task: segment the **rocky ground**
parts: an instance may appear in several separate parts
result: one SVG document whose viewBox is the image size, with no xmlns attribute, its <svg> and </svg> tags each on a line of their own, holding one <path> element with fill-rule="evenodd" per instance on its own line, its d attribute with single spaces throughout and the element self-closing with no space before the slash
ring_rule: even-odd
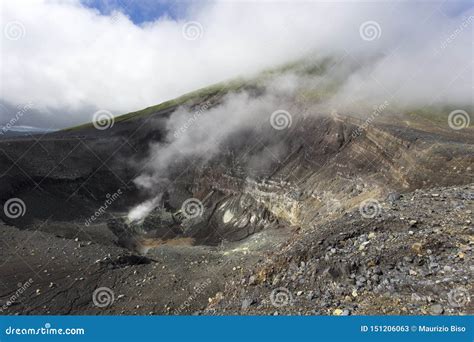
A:
<svg viewBox="0 0 474 342">
<path fill-rule="evenodd" d="M 124 248 L 109 246 L 86 239 L 75 238 L 71 239 L 63 238 L 39 231 L 21 230 L 10 226 L 0 225 L 0 233 L 3 238 L 0 242 L 0 272 L 2 276 L 0 283 L 0 309 L 3 314 L 190 314 L 203 309 L 207 306 L 209 298 L 221 289 L 230 274 L 242 271 L 262 258 L 262 254 L 274 249 L 288 234 L 283 230 L 269 231 L 254 235 L 243 243 L 226 243 L 216 247 L 198 246 L 162 246 L 152 250 L 145 256 L 137 255 Z"/>
<path fill-rule="evenodd" d="M 242 314 L 296 314 L 309 315 L 395 314 L 474 314 L 474 304 L 471 299 L 473 287 L 472 278 L 474 270 L 472 251 L 474 240 L 473 212 L 474 208 L 474 185 L 460 187 L 437 188 L 402 194 L 390 194 L 387 200 L 373 203 L 370 211 L 358 210 L 345 213 L 338 219 L 322 224 L 315 222 L 312 229 L 301 232 L 281 250 L 269 255 L 263 263 L 228 282 L 224 291 L 215 296 L 215 305 L 209 306 L 207 313 Z"/>
<path fill-rule="evenodd" d="M 472 252 L 474 241 L 473 235 L 474 185 L 459 187 L 438 188 L 403 194 L 390 194 L 386 200 L 372 203 L 370 210 L 355 210 L 341 214 L 337 219 L 320 224 L 316 221 L 310 230 L 289 231 L 283 228 L 263 231 L 242 242 L 222 244 L 216 247 L 194 246 L 162 246 L 149 252 L 146 257 L 136 255 L 124 249 L 97 243 L 90 240 L 60 238 L 44 232 L 21 231 L 5 225 L 1 226 L 1 280 L 3 313 L 66 314 L 269 314 L 338 315 L 361 314 L 472 314 L 474 307 L 471 298 L 474 266 Z M 104 292 L 102 299 L 106 305 L 102 308 L 93 295 L 100 288 L 110 288 L 111 296 Z"/>
<path fill-rule="evenodd" d="M 474 179 L 474 136 L 470 127 L 460 132 L 412 119 L 382 118 L 369 124 L 348 115 L 302 115 L 286 130 L 274 130 L 267 121 L 255 130 L 242 132 L 223 143 L 218 154 L 203 164 L 191 158 L 177 161 L 169 172 L 171 182 L 163 190 L 160 205 L 140 224 L 127 222 L 127 211 L 150 196 L 137 191 L 132 180 L 142 171 L 133 167 L 129 161 L 145 157 L 150 141 L 162 141 L 166 131 L 166 117 L 174 108 L 138 119 L 121 122 L 105 132 L 89 128 L 34 137 L 7 138 L 0 140 L 0 199 L 4 209 L 0 213 L 0 307 L 2 314 L 308 314 L 335 315 L 368 314 L 473 314 L 472 302 Z M 198 200 L 199 217 L 187 218 L 184 204 L 188 199 Z M 18 211 L 6 212 L 6 204 L 11 199 L 20 199 Z"/>
</svg>

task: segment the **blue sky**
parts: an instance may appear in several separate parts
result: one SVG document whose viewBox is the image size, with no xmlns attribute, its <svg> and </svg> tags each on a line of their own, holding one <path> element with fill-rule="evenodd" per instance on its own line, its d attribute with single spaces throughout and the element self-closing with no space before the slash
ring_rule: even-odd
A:
<svg viewBox="0 0 474 342">
<path fill-rule="evenodd" d="M 155 20 L 162 16 L 166 16 L 175 19 L 181 19 L 186 17 L 186 10 L 191 6 L 198 6 L 211 1 L 205 0 L 195 1 L 191 0 L 104 0 L 80 0 L 82 4 L 88 7 L 96 9 L 103 15 L 108 15 L 114 10 L 119 10 L 124 13 L 137 25 L 147 22 Z M 441 6 L 440 10 L 448 16 L 455 16 L 469 8 L 474 6 L 474 2 L 467 0 L 461 0 L 457 1 L 444 1 Z"/>
<path fill-rule="evenodd" d="M 110 14 L 114 10 L 119 10 L 126 14 L 135 24 L 141 24 L 149 21 L 153 21 L 162 16 L 167 16 L 176 19 L 184 18 L 187 8 L 191 5 L 191 1 L 150 0 L 80 0 L 85 6 L 99 10 L 101 14 L 106 15 Z"/>
</svg>

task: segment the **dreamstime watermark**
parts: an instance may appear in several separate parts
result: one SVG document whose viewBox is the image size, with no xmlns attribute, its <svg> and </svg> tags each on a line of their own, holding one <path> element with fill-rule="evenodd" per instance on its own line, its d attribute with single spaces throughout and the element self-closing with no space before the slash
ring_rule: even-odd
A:
<svg viewBox="0 0 474 342">
<path fill-rule="evenodd" d="M 280 109 L 273 112 L 270 117 L 270 123 L 273 128 L 277 130 L 282 130 L 290 128 L 292 124 L 292 116 L 289 112 L 285 110 Z"/>
<path fill-rule="evenodd" d="M 105 213 L 109 206 L 117 200 L 123 193 L 121 189 L 118 189 L 117 191 L 112 194 L 107 193 L 106 195 L 106 199 L 103 204 L 103 205 L 98 208 L 94 213 L 94 214 L 85 220 L 85 226 L 89 226 L 92 223 L 99 217 Z"/>
<path fill-rule="evenodd" d="M 12 41 L 16 41 L 21 39 L 26 35 L 26 31 L 25 26 L 21 22 L 17 20 L 15 20 L 8 22 L 4 27 L 4 34 L 5 38 Z"/>
<path fill-rule="evenodd" d="M 115 299 L 114 293 L 110 288 L 106 287 L 99 287 L 93 292 L 92 299 L 94 305 L 100 308 L 104 308 L 112 305 Z"/>
<path fill-rule="evenodd" d="M 24 105 L 19 107 L 17 112 L 16 112 L 14 117 L 1 128 L 0 135 L 3 135 L 13 127 L 15 126 L 15 125 L 24 115 L 26 113 L 33 108 L 33 104 L 32 102 L 28 102 L 28 103 Z"/>
<path fill-rule="evenodd" d="M 193 219 L 202 216 L 204 211 L 204 207 L 202 202 L 198 199 L 194 198 L 191 198 L 184 201 L 181 207 L 181 210 L 184 216 L 188 219 Z"/>
<path fill-rule="evenodd" d="M 373 218 L 380 214 L 382 210 L 380 203 L 377 200 L 373 199 L 368 199 L 360 203 L 359 210 L 360 214 L 365 218 Z"/>
<path fill-rule="evenodd" d="M 203 113 L 209 109 L 211 104 L 210 101 L 206 101 L 206 102 L 200 105 L 198 109 L 194 112 L 193 116 L 189 118 L 186 122 L 177 129 L 174 131 L 173 135 L 176 139 L 180 137 L 183 134 L 200 118 Z"/>
<path fill-rule="evenodd" d="M 372 41 L 380 38 L 382 33 L 382 31 L 381 27 L 378 22 L 374 21 L 367 21 L 363 23 L 362 23 L 359 28 L 359 33 L 361 38 L 366 41 Z"/>
<path fill-rule="evenodd" d="M 212 284 L 212 280 L 209 278 L 203 282 L 197 285 L 195 288 L 194 292 L 187 298 L 185 302 L 181 304 L 175 312 L 175 314 L 179 314 L 191 306 L 192 302 L 194 302 L 198 296 L 204 292 L 206 288 L 210 286 Z"/>
<path fill-rule="evenodd" d="M 290 305 L 293 305 L 293 301 L 294 301 L 292 293 L 286 288 L 284 287 L 280 287 L 273 290 L 270 295 L 270 300 L 272 305 L 276 307 L 282 307 Z"/>
<path fill-rule="evenodd" d="M 467 305 L 471 300 L 469 292 L 466 288 L 462 287 L 458 287 L 456 288 L 451 290 L 448 294 L 448 301 L 451 306 L 459 308 Z"/>
<path fill-rule="evenodd" d="M 19 198 L 9 198 L 4 204 L 4 212 L 5 216 L 11 219 L 15 219 L 25 215 L 26 211 L 26 206 L 24 202 L 24 201 Z"/>
<path fill-rule="evenodd" d="M 101 130 L 105 130 L 113 127 L 115 120 L 115 119 L 113 115 L 110 111 L 104 110 L 103 109 L 94 113 L 93 118 L 93 124 L 96 129 Z"/>
<path fill-rule="evenodd" d="M 18 288 L 15 292 L 6 302 L 3 306 L 0 307 L 0 313 L 1 313 L 6 310 L 19 299 L 22 294 L 30 287 L 33 282 L 33 281 L 32 277 L 25 282 L 22 284 L 23 283 L 18 283 Z"/>
<path fill-rule="evenodd" d="M 202 24 L 196 21 L 189 21 L 184 24 L 182 28 L 182 33 L 184 38 L 188 40 L 193 41 L 202 38 L 204 31 Z"/>
<path fill-rule="evenodd" d="M 382 105 L 374 106 L 372 114 L 366 120 L 363 124 L 352 131 L 352 137 L 355 138 L 361 135 L 363 131 L 365 131 L 370 124 L 379 116 L 382 114 L 385 109 L 389 106 L 389 103 L 390 102 L 386 101 L 381 104 Z"/>
<path fill-rule="evenodd" d="M 463 20 L 459 26 L 446 38 L 440 43 L 439 48 L 441 50 L 443 50 L 447 48 L 450 44 L 456 40 L 459 35 L 474 21 L 474 16 L 472 15 L 467 18 Z M 435 54 L 436 54 L 440 53 L 438 49 L 436 49 Z"/>
<path fill-rule="evenodd" d="M 85 335 L 85 328 L 53 328 L 50 323 L 45 323 L 44 327 L 36 328 L 17 328 L 10 326 L 5 329 L 5 334 L 8 335 Z"/>
<path fill-rule="evenodd" d="M 448 124 L 451 129 L 456 130 L 460 130 L 469 127 L 470 123 L 470 117 L 468 113 L 466 111 L 458 109 L 451 112 L 448 116 Z"/>
</svg>

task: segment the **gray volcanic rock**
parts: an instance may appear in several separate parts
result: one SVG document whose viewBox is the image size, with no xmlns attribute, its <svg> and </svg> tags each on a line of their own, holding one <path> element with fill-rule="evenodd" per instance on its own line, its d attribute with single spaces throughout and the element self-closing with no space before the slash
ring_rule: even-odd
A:
<svg viewBox="0 0 474 342">
<path fill-rule="evenodd" d="M 352 314 L 473 314 L 474 304 L 471 299 L 473 292 L 471 279 L 473 268 L 472 243 L 474 228 L 472 221 L 474 202 L 466 199 L 474 190 L 474 183 L 468 186 L 437 188 L 406 193 L 396 204 L 380 201 L 380 216 L 376 218 L 364 217 L 359 210 L 350 211 L 330 222 L 316 223 L 314 227 L 305 231 L 266 259 L 264 263 L 247 272 L 252 277 L 258 275 L 258 282 L 252 286 L 229 281 L 224 293 L 228 293 L 213 310 L 230 314 L 256 314 L 277 309 L 280 314 L 313 314 L 314 307 L 324 314 L 341 314 L 340 310 L 350 310 Z M 275 306 L 272 302 L 272 292 L 276 287 L 284 289 L 298 298 L 293 305 Z M 262 304 L 252 310 L 236 311 L 237 304 L 249 296 Z M 409 234 L 409 220 L 415 218 L 420 222 L 413 234 Z M 297 296 L 298 292 L 312 293 L 311 297 Z"/>
<path fill-rule="evenodd" d="M 166 143 L 166 120 L 177 107 L 170 107 L 148 115 L 118 122 L 110 130 L 100 131 L 90 127 L 47 134 L 33 138 L 19 137 L 0 140 L 0 198 L 3 204 L 14 197 L 24 202 L 23 214 L 15 218 L 1 210 L 0 241 L 1 308 L 5 314 L 219 314 L 228 313 L 251 314 L 432 314 L 472 313 L 472 237 L 474 137 L 470 128 L 460 132 L 404 117 L 382 117 L 368 124 L 349 115 L 324 115 L 311 112 L 296 118 L 288 129 L 276 130 L 267 122 L 235 133 L 222 142 L 218 151 L 204 161 L 192 156 L 176 160 L 170 167 L 161 187 L 142 194 L 134 184 L 152 142 Z M 161 195 L 154 210 L 140 222 L 129 222 L 126 215 L 133 206 Z M 107 287 L 113 294 L 110 305 L 101 306 L 94 302 L 95 290 Z M 198 212 L 185 210 L 185 202 L 190 199 L 197 201 Z M 11 299 L 19 284 L 29 284 L 18 298 Z M 204 99 L 215 106 L 223 95 L 210 95 Z"/>
</svg>

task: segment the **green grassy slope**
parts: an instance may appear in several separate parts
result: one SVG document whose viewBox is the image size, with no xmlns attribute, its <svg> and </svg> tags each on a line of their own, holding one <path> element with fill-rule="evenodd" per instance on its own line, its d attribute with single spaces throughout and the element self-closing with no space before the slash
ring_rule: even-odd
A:
<svg viewBox="0 0 474 342">
<path fill-rule="evenodd" d="M 121 115 L 115 117 L 114 124 L 147 116 L 160 111 L 165 110 L 173 107 L 197 103 L 210 96 L 239 90 L 245 86 L 259 86 L 264 84 L 267 79 L 283 73 L 291 71 L 300 75 L 322 75 L 326 72 L 331 61 L 330 59 L 326 59 L 309 62 L 303 58 L 302 60 L 284 64 L 277 67 L 270 68 L 261 72 L 256 76 L 249 79 L 239 78 L 232 80 L 215 84 L 183 95 L 174 99 L 137 111 L 132 112 Z M 75 131 L 83 129 L 92 128 L 94 125 L 91 122 L 64 129 L 62 131 Z M 316 94 L 320 97 L 321 88 Z M 308 96 L 311 90 L 308 90 Z"/>
<path fill-rule="evenodd" d="M 183 95 L 174 99 L 140 110 L 121 115 L 115 117 L 115 124 L 145 117 L 161 111 L 181 106 L 191 106 L 203 101 L 212 96 L 234 92 L 247 87 L 264 87 L 268 80 L 288 72 L 306 78 L 314 78 L 317 82 L 308 84 L 299 90 L 296 98 L 306 102 L 316 104 L 331 98 L 346 81 L 345 77 L 350 74 L 343 73 L 326 77 L 333 69 L 337 69 L 339 62 L 329 58 L 321 59 L 303 59 L 264 70 L 253 77 L 245 79 L 241 78 L 215 84 Z M 404 106 L 398 106 L 394 103 L 390 103 L 390 112 L 398 114 L 404 114 L 408 120 L 419 121 L 427 120 L 434 124 L 446 125 L 447 116 L 452 110 L 459 109 L 452 106 L 444 105 L 434 105 L 417 108 L 408 109 Z M 64 129 L 63 131 L 76 131 L 93 127 L 94 123 L 90 122 Z M 373 107 L 363 102 L 360 108 L 355 108 L 370 114 Z M 470 112 L 474 111 L 471 104 L 460 107 Z"/>
<path fill-rule="evenodd" d="M 236 91 L 245 85 L 245 81 L 242 79 L 238 79 L 230 81 L 215 84 L 183 95 L 177 98 L 163 102 L 157 105 L 140 110 L 121 115 L 115 117 L 114 124 L 143 117 L 145 117 L 154 113 L 174 107 L 189 104 L 195 103 L 210 96 L 216 95 L 220 93 L 225 93 L 233 91 Z M 89 122 L 76 126 L 64 129 L 63 131 L 75 131 L 93 127 L 93 123 Z"/>
</svg>

